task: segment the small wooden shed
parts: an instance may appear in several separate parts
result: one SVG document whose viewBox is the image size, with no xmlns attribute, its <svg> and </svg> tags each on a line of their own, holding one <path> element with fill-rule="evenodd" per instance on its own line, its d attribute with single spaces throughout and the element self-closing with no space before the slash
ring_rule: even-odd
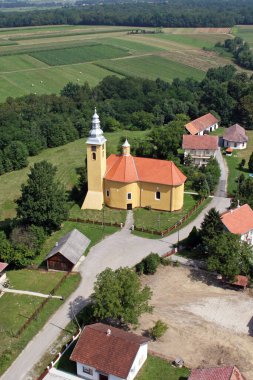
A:
<svg viewBox="0 0 253 380">
<path fill-rule="evenodd" d="M 47 270 L 66 271 L 71 271 L 80 259 L 88 246 L 90 244 L 90 240 L 78 230 L 76 228 L 61 238 L 59 241 L 51 251 L 46 257 L 47 265 Z"/>
</svg>

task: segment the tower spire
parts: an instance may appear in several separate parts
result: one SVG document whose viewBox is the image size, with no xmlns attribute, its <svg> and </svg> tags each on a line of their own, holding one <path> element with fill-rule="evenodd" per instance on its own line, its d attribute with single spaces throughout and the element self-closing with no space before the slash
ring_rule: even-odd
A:
<svg viewBox="0 0 253 380">
<path fill-rule="evenodd" d="M 89 136 L 87 142 L 87 144 L 93 144 L 102 145 L 106 140 L 104 136 L 103 137 L 103 132 L 100 125 L 100 121 L 99 117 L 97 113 L 96 107 L 95 106 L 95 111 L 92 118 L 92 127 L 90 131 L 89 132 Z"/>
<path fill-rule="evenodd" d="M 129 156 L 130 154 L 130 145 L 127 139 L 126 139 L 123 145 L 122 144 L 123 151 L 123 155 L 125 156 Z"/>
</svg>

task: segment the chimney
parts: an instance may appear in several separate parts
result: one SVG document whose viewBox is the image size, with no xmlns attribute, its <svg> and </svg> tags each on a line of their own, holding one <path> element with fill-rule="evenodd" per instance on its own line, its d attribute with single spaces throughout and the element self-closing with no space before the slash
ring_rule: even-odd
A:
<svg viewBox="0 0 253 380">
<path fill-rule="evenodd" d="M 109 336 L 111 335 L 111 330 L 109 329 L 107 329 L 106 335 Z"/>
</svg>

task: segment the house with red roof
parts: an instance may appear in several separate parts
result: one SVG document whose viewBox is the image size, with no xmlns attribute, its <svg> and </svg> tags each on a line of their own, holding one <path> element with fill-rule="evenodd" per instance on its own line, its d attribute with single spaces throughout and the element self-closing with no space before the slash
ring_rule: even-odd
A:
<svg viewBox="0 0 253 380">
<path fill-rule="evenodd" d="M 193 369 L 188 380 L 246 380 L 244 376 L 240 373 L 239 369 L 235 366 L 228 366 L 224 367 L 209 368 L 199 369 Z"/>
<path fill-rule="evenodd" d="M 189 134 L 194 135 L 203 135 L 204 133 L 208 133 L 218 129 L 219 125 L 218 124 L 219 120 L 213 115 L 209 113 L 196 119 L 190 122 L 185 125 L 185 128 Z"/>
<path fill-rule="evenodd" d="M 223 137 L 223 144 L 225 148 L 236 149 L 244 149 L 247 147 L 248 137 L 246 134 L 245 129 L 238 124 L 235 124 L 226 129 L 224 134 Z"/>
<path fill-rule="evenodd" d="M 185 158 L 190 155 L 192 159 L 194 165 L 199 166 L 206 165 L 210 159 L 210 158 L 215 157 L 218 149 L 218 136 L 211 136 L 206 134 L 204 135 L 183 135 L 182 147 L 184 151 L 184 156 Z"/>
<path fill-rule="evenodd" d="M 221 215 L 221 220 L 226 230 L 241 237 L 241 240 L 246 242 L 249 244 L 253 245 L 253 211 L 247 203 L 242 206 L 237 207 L 239 208 L 229 210 Z"/>
<path fill-rule="evenodd" d="M 157 210 L 172 211 L 179 210 L 183 207 L 184 195 L 184 184 L 187 178 L 172 161 L 137 157 L 132 156 L 130 150 L 130 145 L 127 140 L 122 146 L 122 154 L 118 155 L 112 154 L 106 160 L 106 140 L 103 135 L 98 115 L 95 110 L 92 123 L 92 127 L 87 142 L 87 165 L 88 191 L 81 209 L 94 209 L 101 210 L 104 204 L 110 207 L 120 209 L 130 209 L 138 207 L 150 207 Z"/>
<path fill-rule="evenodd" d="M 70 360 L 76 362 L 77 368 L 77 375 L 81 378 L 88 380 L 133 380 L 146 360 L 148 349 L 148 338 L 118 329 L 102 323 L 97 323 L 91 325 L 85 326 L 71 355 Z"/>
</svg>

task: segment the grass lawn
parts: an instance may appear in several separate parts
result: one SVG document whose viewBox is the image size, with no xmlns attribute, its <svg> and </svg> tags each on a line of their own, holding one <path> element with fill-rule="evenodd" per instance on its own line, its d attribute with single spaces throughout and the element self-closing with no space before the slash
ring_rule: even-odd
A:
<svg viewBox="0 0 253 380">
<path fill-rule="evenodd" d="M 38 315 L 37 319 L 35 319 L 21 335 L 20 337 L 16 338 L 15 334 L 18 330 L 33 313 L 35 310 L 43 300 L 42 298 L 23 295 L 5 294 L 0 299 L 0 337 L 1 341 L 0 354 L 0 375 L 5 371 L 33 337 L 44 325 L 51 315 L 62 305 L 62 301 L 57 299 L 50 299 L 42 310 Z M 60 287 L 57 292 L 58 295 L 62 295 L 66 299 L 76 288 L 80 280 L 80 274 L 75 274 L 69 276 Z"/>
<path fill-rule="evenodd" d="M 12 270 L 7 272 L 7 276 L 11 286 L 14 289 L 29 290 L 27 291 L 41 292 L 48 295 L 51 291 L 61 279 L 64 275 L 64 272 L 52 272 L 24 269 L 20 270 Z"/>
<path fill-rule="evenodd" d="M 134 210 L 134 222 L 136 227 L 146 229 L 152 231 L 162 231 L 172 226 L 191 210 L 197 202 L 196 196 L 188 194 L 185 194 L 184 199 L 184 205 L 183 209 L 179 211 L 169 212 L 164 211 L 148 210 L 143 208 L 139 208 Z"/>
<path fill-rule="evenodd" d="M 1 175 L 0 186 L 0 221 L 6 219 L 15 217 L 15 201 L 20 195 L 20 190 L 22 183 L 26 182 L 27 174 L 30 170 L 30 168 L 35 163 L 43 160 L 47 160 L 57 167 L 57 177 L 59 181 L 61 181 L 67 190 L 71 190 L 77 182 L 77 169 L 83 166 L 86 153 L 86 149 L 85 138 L 83 138 L 62 146 L 45 150 L 35 157 L 29 157 L 29 166 L 26 168 Z M 148 131 L 122 131 L 111 133 L 105 133 L 106 138 L 108 139 L 107 150 L 116 154 L 120 137 L 128 137 L 131 144 L 131 137 L 144 137 Z"/>
<path fill-rule="evenodd" d="M 108 38 L 104 38 L 100 40 L 105 44 L 109 44 L 118 47 L 124 48 L 129 50 L 131 54 L 141 53 L 145 53 L 156 52 L 165 51 L 165 49 L 158 47 L 153 46 L 151 45 L 143 44 L 140 42 L 135 41 L 133 37 L 131 41 L 127 35 L 124 39 L 123 35 L 121 38 L 112 38 L 114 37 Z"/>
<path fill-rule="evenodd" d="M 99 61 L 95 64 L 98 66 L 111 71 L 114 73 L 126 76 L 139 77 L 146 78 L 154 80 L 158 78 L 158 77 L 168 82 L 170 82 L 175 78 L 185 79 L 189 77 L 193 78 L 197 80 L 202 80 L 206 74 L 202 71 L 180 63 L 158 56 L 152 55 L 147 56 L 121 59 L 112 61 L 113 60 L 109 60 Z"/>
<path fill-rule="evenodd" d="M 153 379 L 166 380 L 187 380 L 190 372 L 187 368 L 175 368 L 167 361 L 157 357 L 149 355 L 145 363 L 136 378 L 136 380 L 149 380 Z"/>
<path fill-rule="evenodd" d="M 93 221 L 96 222 L 96 221 L 108 223 L 112 224 L 116 223 L 121 224 L 119 223 L 124 223 L 126 218 L 126 210 L 118 210 L 109 208 L 104 206 L 104 210 L 99 211 L 97 210 L 81 210 L 79 206 L 79 205 L 76 204 L 71 208 L 70 213 L 70 218 L 78 218 L 86 220 L 88 219 Z"/>
</svg>

